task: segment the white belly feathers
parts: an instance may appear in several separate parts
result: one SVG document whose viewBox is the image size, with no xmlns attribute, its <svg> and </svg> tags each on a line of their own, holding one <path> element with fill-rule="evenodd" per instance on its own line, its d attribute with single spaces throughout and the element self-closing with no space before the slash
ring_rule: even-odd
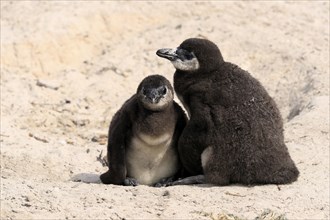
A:
<svg viewBox="0 0 330 220">
<path fill-rule="evenodd" d="M 152 185 L 158 182 L 163 178 L 169 177 L 174 175 L 178 170 L 178 158 L 177 154 L 171 145 L 172 143 L 172 134 L 167 133 L 157 136 L 151 136 L 146 134 L 138 133 L 140 134 L 135 134 L 131 140 L 130 146 L 127 148 L 126 157 L 127 172 L 127 176 L 135 178 L 140 184 L 147 185 Z"/>
<path fill-rule="evenodd" d="M 179 100 L 180 100 L 186 110 L 187 113 L 189 118 L 191 117 L 191 114 L 189 106 L 186 105 L 184 101 L 182 96 L 178 95 L 177 95 Z"/>
</svg>

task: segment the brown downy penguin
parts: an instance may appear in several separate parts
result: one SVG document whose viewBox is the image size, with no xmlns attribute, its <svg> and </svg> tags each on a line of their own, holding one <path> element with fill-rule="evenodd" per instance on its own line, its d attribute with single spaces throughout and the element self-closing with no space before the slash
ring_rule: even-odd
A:
<svg viewBox="0 0 330 220">
<path fill-rule="evenodd" d="M 154 185 L 167 180 L 176 175 L 180 168 L 180 164 L 177 149 L 177 143 L 182 131 L 186 124 L 187 117 L 179 105 L 173 100 L 174 92 L 170 83 L 165 77 L 158 75 L 152 75 L 145 78 L 138 87 L 137 93 L 124 103 L 120 110 L 114 116 L 110 125 L 108 139 L 107 154 L 109 165 L 109 170 L 100 176 L 101 181 L 106 184 L 129 185 L 136 185 L 140 184 L 147 185 Z"/>
<path fill-rule="evenodd" d="M 177 49 L 161 49 L 156 52 L 158 56 L 169 59 L 176 69 L 174 76 L 174 89 L 191 117 L 179 140 L 178 149 L 183 165 L 191 174 L 196 176 L 174 182 L 173 184 L 185 184 L 202 182 L 220 185 L 226 185 L 232 183 L 249 184 L 286 184 L 297 180 L 299 172 L 290 156 L 287 148 L 284 142 L 282 118 L 276 104 L 261 84 L 246 71 L 234 64 L 224 61 L 219 49 L 213 42 L 205 39 L 192 38 L 184 41 Z"/>
</svg>

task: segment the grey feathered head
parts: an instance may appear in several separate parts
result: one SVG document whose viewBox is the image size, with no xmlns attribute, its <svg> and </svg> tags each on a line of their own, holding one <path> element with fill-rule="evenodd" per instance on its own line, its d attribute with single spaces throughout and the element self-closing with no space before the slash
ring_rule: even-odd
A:
<svg viewBox="0 0 330 220">
<path fill-rule="evenodd" d="M 138 101 L 141 103 L 144 108 L 154 111 L 159 111 L 166 108 L 173 101 L 174 93 L 173 88 L 170 82 L 164 77 L 160 75 L 150 75 L 142 80 L 142 81 L 138 87 L 137 92 Z"/>
</svg>

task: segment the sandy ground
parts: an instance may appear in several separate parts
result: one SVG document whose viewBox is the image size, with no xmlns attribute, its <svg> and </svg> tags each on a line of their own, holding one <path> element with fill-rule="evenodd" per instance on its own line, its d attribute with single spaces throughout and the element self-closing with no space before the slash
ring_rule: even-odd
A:
<svg viewBox="0 0 330 220">
<path fill-rule="evenodd" d="M 257 217 L 267 219 L 329 219 L 329 6 L 329 2 L 314 1 L 282 2 L 225 2 L 221 1 L 205 2 L 146 2 L 46 1 L 1 1 L 1 212 L 1 219 L 232 219 L 236 218 L 253 219 Z M 107 129 L 113 115 L 120 107 L 122 103 L 134 93 L 139 82 L 146 76 L 152 74 L 162 74 L 172 81 L 174 69 L 170 63 L 156 56 L 155 51 L 160 48 L 177 46 L 188 37 L 206 37 L 219 45 L 225 60 L 238 64 L 260 80 L 277 102 L 285 122 L 285 135 L 288 148 L 301 173 L 298 181 L 290 185 L 273 185 L 249 187 L 235 185 L 224 187 L 206 185 L 157 188 L 145 186 L 129 187 L 89 183 L 105 170 L 98 157 L 105 155 Z"/>
</svg>

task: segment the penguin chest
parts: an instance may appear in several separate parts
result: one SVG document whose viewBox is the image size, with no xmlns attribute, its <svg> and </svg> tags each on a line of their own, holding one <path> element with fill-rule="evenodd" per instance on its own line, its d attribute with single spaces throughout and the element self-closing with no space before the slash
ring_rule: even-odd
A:
<svg viewBox="0 0 330 220">
<path fill-rule="evenodd" d="M 134 135 L 126 152 L 126 158 L 127 176 L 135 178 L 140 184 L 147 185 L 152 185 L 158 182 L 163 178 L 169 177 L 174 175 L 178 170 L 179 165 L 178 160 L 177 152 L 172 146 L 172 134 L 164 134 L 156 136 L 152 136 L 145 134 L 139 133 L 141 134 L 134 134 Z"/>
</svg>

